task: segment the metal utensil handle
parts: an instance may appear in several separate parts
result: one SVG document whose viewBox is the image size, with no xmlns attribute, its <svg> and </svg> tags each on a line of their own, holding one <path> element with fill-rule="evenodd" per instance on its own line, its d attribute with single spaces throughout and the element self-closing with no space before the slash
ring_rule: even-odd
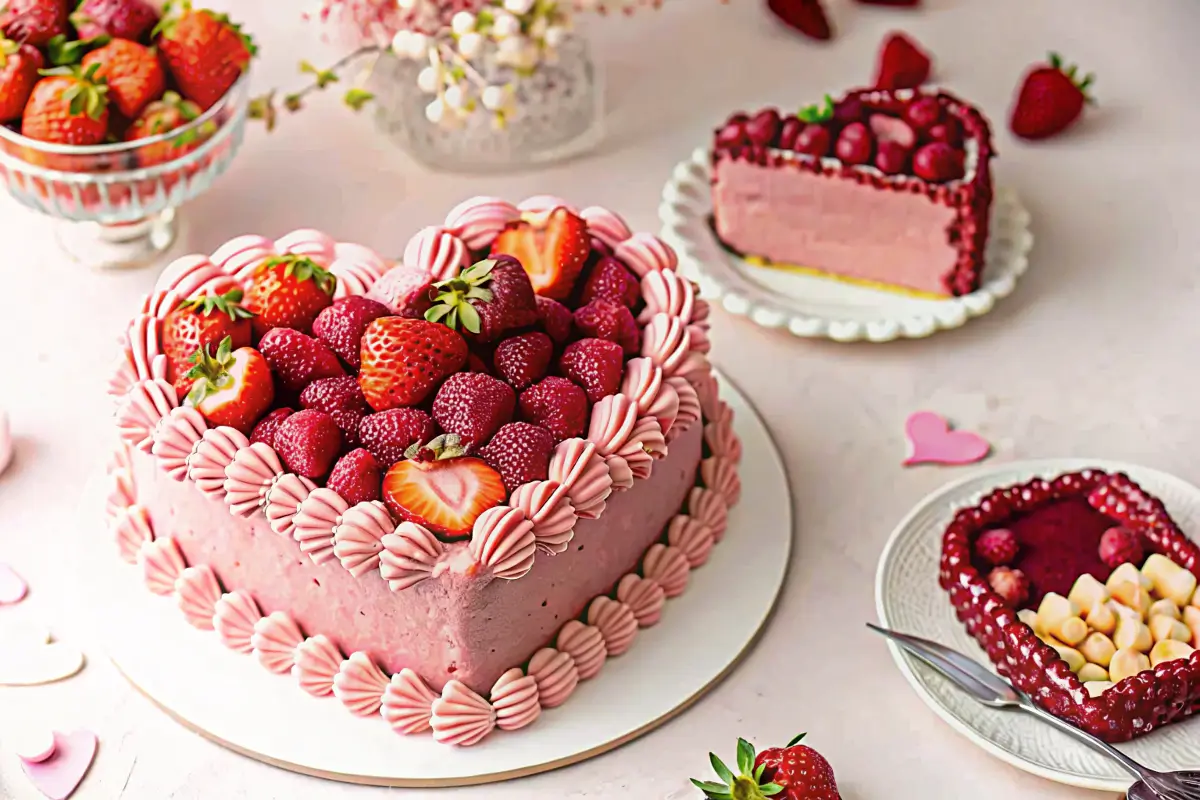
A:
<svg viewBox="0 0 1200 800">
<path fill-rule="evenodd" d="M 1110 744 L 1102 740 L 1043 709 L 1027 696 L 1023 695 L 1019 707 L 1026 712 L 1037 717 L 1080 742 L 1120 763 L 1129 773 L 1144 781 L 1151 784 L 1157 773 L 1138 763 Z"/>
</svg>

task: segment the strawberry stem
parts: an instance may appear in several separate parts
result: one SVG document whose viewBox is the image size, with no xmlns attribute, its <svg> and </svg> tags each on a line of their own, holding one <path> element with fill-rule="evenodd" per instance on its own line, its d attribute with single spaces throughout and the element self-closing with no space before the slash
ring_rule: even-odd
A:
<svg viewBox="0 0 1200 800">
<path fill-rule="evenodd" d="M 1077 65 L 1067 65 L 1060 54 L 1052 52 L 1047 55 L 1050 66 L 1064 73 L 1080 92 L 1088 104 L 1095 105 L 1096 101 L 1087 91 L 1095 82 L 1095 74 L 1089 72 L 1081 79 L 1077 78 L 1078 69 Z"/>
<path fill-rule="evenodd" d="M 271 258 L 264 262 L 262 269 L 285 265 L 284 276 L 293 278 L 299 281 L 312 280 L 324 292 L 329 295 L 333 295 L 337 281 L 336 277 L 314 261 L 308 257 L 291 254 Z"/>
<path fill-rule="evenodd" d="M 181 302 L 178 308 L 193 311 L 202 316 L 209 316 L 217 312 L 224 313 L 234 322 L 244 319 L 248 319 L 254 316 L 253 312 L 240 305 L 243 295 L 242 289 L 236 288 L 222 295 L 206 295 Z"/>
<path fill-rule="evenodd" d="M 210 353 L 207 346 L 197 350 L 188 360 L 194 365 L 184 377 L 196 380 L 184 401 L 187 405 L 196 406 L 209 395 L 229 386 L 231 379 L 228 370 L 234 363 L 232 351 L 232 337 L 226 336 L 220 343 L 215 355 Z"/>
</svg>

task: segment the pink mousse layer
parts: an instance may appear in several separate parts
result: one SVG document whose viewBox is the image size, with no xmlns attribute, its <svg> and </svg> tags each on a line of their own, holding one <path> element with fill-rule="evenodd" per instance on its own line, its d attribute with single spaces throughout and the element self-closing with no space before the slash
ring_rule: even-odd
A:
<svg viewBox="0 0 1200 800">
<path fill-rule="evenodd" d="M 335 560 L 316 566 L 293 541 L 274 533 L 261 513 L 248 519 L 232 516 L 223 501 L 206 497 L 190 482 L 175 482 L 148 456 L 138 451 L 132 455 L 140 502 L 146 507 L 157 536 L 174 535 L 189 564 L 208 564 L 228 589 L 244 589 L 254 597 L 264 614 L 281 610 L 292 616 L 307 635 L 326 634 L 347 653 L 364 650 L 391 674 L 408 666 L 437 691 L 453 677 L 486 696 L 501 673 L 528 660 L 540 648 L 548 644 L 565 621 L 580 616 L 594 596 L 610 592 L 621 577 L 636 568 L 645 550 L 658 538 L 693 486 L 701 454 L 702 427 L 698 422 L 672 442 L 668 456 L 655 464 L 651 477 L 610 498 L 601 519 L 579 521 L 569 550 L 555 557 L 539 555 L 531 571 L 518 581 L 488 580 L 447 573 L 404 591 L 392 592 L 377 571 L 356 579 Z"/>
<path fill-rule="evenodd" d="M 945 296 L 945 279 L 954 269 L 959 255 L 947 233 L 958 215 L 953 207 L 933 203 L 927 196 L 898 191 L 887 191 L 835 176 L 825 176 L 785 166 L 767 167 L 745 161 L 720 158 L 715 165 L 713 192 L 717 233 L 724 242 L 745 255 L 762 257 L 774 262 L 817 268 L 832 274 L 895 285 Z"/>
</svg>

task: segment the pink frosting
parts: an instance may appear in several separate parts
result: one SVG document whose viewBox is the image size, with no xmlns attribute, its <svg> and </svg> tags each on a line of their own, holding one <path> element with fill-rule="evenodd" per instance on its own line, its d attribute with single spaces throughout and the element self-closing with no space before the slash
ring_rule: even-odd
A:
<svg viewBox="0 0 1200 800">
<path fill-rule="evenodd" d="M 608 468 L 613 492 L 621 492 L 632 488 L 634 484 L 634 474 L 633 469 L 627 460 L 622 455 L 614 454 L 605 458 L 605 463 Z"/>
<path fill-rule="evenodd" d="M 705 373 L 696 373 L 693 383 L 696 389 L 698 401 L 703 415 L 710 418 L 717 413 L 720 401 L 719 390 L 719 384 L 714 374 L 710 371 Z"/>
<path fill-rule="evenodd" d="M 226 273 L 233 276 L 240 284 L 247 285 L 263 260 L 277 255 L 273 242 L 265 237 L 254 235 L 243 235 L 227 242 L 211 255 L 211 260 Z"/>
<path fill-rule="evenodd" d="M 136 491 L 133 480 L 132 472 L 126 467 L 112 469 L 107 477 L 108 483 L 108 492 L 106 496 L 105 510 L 107 515 L 110 519 L 115 518 L 118 512 L 136 503 Z"/>
<path fill-rule="evenodd" d="M 719 419 L 708 422 L 704 429 L 704 436 L 705 442 L 713 455 L 728 459 L 736 464 L 740 463 L 742 455 L 742 445 L 740 439 L 733 430 L 731 419 Z"/>
<path fill-rule="evenodd" d="M 142 567 L 144 580 L 149 590 L 155 594 L 166 596 L 174 593 L 176 581 L 187 566 L 175 538 L 167 536 L 143 543 L 138 559 Z"/>
<path fill-rule="evenodd" d="M 654 544 L 647 551 L 643 560 L 643 577 L 653 580 L 660 585 L 668 598 L 677 597 L 685 591 L 690 577 L 687 558 L 678 548 L 661 544 Z"/>
<path fill-rule="evenodd" d="M 435 567 L 444 550 L 444 546 L 433 534 L 423 527 L 410 522 L 402 522 L 393 532 L 382 537 L 381 542 L 383 549 L 380 555 L 380 574 L 387 581 L 392 591 L 401 591 L 409 588 L 432 576 Z"/>
<path fill-rule="evenodd" d="M 456 746 L 470 746 L 476 744 L 492 732 L 496 726 L 496 710 L 482 697 L 457 680 L 451 680 L 444 686 L 441 696 L 432 704 L 432 726 L 434 739 L 440 743 Z"/>
<path fill-rule="evenodd" d="M 341 255 L 329 266 L 329 272 L 336 277 L 334 299 L 341 299 L 348 296 L 358 296 L 365 295 L 382 275 L 385 270 L 381 260 L 377 255 L 370 259 L 351 255 Z"/>
<path fill-rule="evenodd" d="M 580 680 L 587 680 L 597 675 L 603 665 L 606 655 L 604 640 L 600 630 L 593 626 L 585 624 L 577 620 L 570 620 L 563 626 L 558 635 L 556 646 L 559 650 L 569 654 L 574 661 Z"/>
<path fill-rule="evenodd" d="M 675 374 L 690 352 L 689 335 L 685 324 L 675 317 L 660 313 L 652 317 L 643 330 L 641 355 L 649 358 L 656 364 L 661 367 L 666 375 L 671 376 Z"/>
<path fill-rule="evenodd" d="M 177 603 L 186 620 L 195 627 L 202 630 L 213 630 L 216 604 L 223 594 L 215 574 L 208 565 L 200 565 L 193 567 L 188 567 L 181 572 L 176 582 L 175 588 Z"/>
<path fill-rule="evenodd" d="M 574 691 L 580 679 L 574 660 L 570 654 L 551 648 L 543 648 L 535 653 L 528 666 L 528 674 L 534 678 L 537 685 L 540 705 L 546 709 L 558 707 L 564 703 Z"/>
<path fill-rule="evenodd" d="M 237 652 L 250 653 L 253 649 L 253 640 L 256 624 L 263 617 L 256 603 L 250 595 L 243 591 L 237 590 L 223 595 L 216 603 L 213 622 L 219 637 L 224 645 Z"/>
<path fill-rule="evenodd" d="M 702 414 L 702 410 L 697 392 L 693 386 L 684 379 L 676 376 L 668 378 L 666 382 L 675 390 L 679 399 L 678 412 L 675 425 L 671 429 L 671 436 L 667 436 L 668 443 L 681 432 L 700 419 Z"/>
<path fill-rule="evenodd" d="M 520 202 L 517 207 L 521 212 L 536 213 L 543 213 L 552 211 L 558 208 L 564 208 L 572 213 L 578 213 L 577 209 L 565 200 L 553 195 L 534 195 Z"/>
<path fill-rule="evenodd" d="M 293 532 L 295 516 L 301 503 L 317 488 L 315 483 L 308 478 L 287 473 L 280 476 L 271 483 L 264 497 L 265 505 L 264 512 L 273 531 L 279 534 L 290 538 Z"/>
<path fill-rule="evenodd" d="M 132 466 L 130 448 L 124 442 L 118 441 L 110 453 L 110 457 L 106 463 L 106 470 L 110 473 L 118 469 L 131 470 Z"/>
<path fill-rule="evenodd" d="M 606 208 L 598 206 L 590 206 L 579 212 L 580 217 L 587 223 L 589 232 L 594 237 L 613 250 L 622 242 L 629 238 L 633 234 L 623 219 L 617 214 Z"/>
<path fill-rule="evenodd" d="M 705 354 L 692 349 L 678 365 L 672 374 L 685 378 L 697 388 L 698 394 L 703 395 L 705 385 L 710 378 L 716 381 L 712 376 L 712 365 Z M 705 403 L 701 399 L 702 409 Z M 711 416 L 707 412 L 704 416 Z M 688 336 L 690 342 L 690 332 Z"/>
<path fill-rule="evenodd" d="M 134 317 L 127 330 L 126 342 L 138 380 L 148 380 L 153 378 L 166 379 L 165 370 L 162 370 L 163 374 L 155 374 L 154 362 L 162 353 L 160 339 L 160 321 L 151 315 L 143 314 Z"/>
<path fill-rule="evenodd" d="M 178 406 L 175 389 L 163 379 L 149 379 L 135 383 L 123 400 L 116 413 L 117 425 L 123 440 L 131 446 L 148 453 L 152 452 L 154 430 L 160 420 Z"/>
<path fill-rule="evenodd" d="M 342 665 L 343 658 L 337 646 L 325 635 L 316 635 L 306 639 L 295 648 L 295 663 L 291 671 L 301 688 L 311 695 L 319 697 L 329 695 L 333 692 L 334 680 Z"/>
<path fill-rule="evenodd" d="M 189 255 L 175 260 L 161 273 L 155 287 L 156 292 L 162 292 L 164 296 L 173 294 L 176 300 L 168 305 L 160 303 L 154 315 L 161 318 L 170 310 L 177 306 L 179 301 L 210 294 L 223 294 L 239 285 L 229 275 L 210 259 L 202 255 Z"/>
<path fill-rule="evenodd" d="M 388 271 L 394 264 L 369 247 L 357 243 L 345 242 L 337 242 L 334 247 L 335 262 L 339 260 L 348 260 L 358 262 L 368 266 L 378 274 Z"/>
<path fill-rule="evenodd" d="M 662 313 L 679 318 L 685 323 L 692 323 L 695 310 L 695 289 L 691 282 L 679 275 L 672 269 L 648 272 L 641 282 L 641 292 L 645 305 L 638 319 L 643 323 L 647 323 L 655 314 Z"/>
<path fill-rule="evenodd" d="M 161 466 L 173 480 L 182 481 L 188 476 L 188 461 L 208 427 L 204 418 L 194 407 L 182 406 L 171 410 L 169 414 L 161 419 L 155 429 L 152 451 Z"/>
<path fill-rule="evenodd" d="M 711 457 L 703 460 L 700 466 L 701 479 L 705 486 L 717 492 L 727 501 L 727 505 L 731 506 L 736 505 L 740 498 L 741 490 L 740 480 L 735 464 L 728 459 L 717 457 Z"/>
<path fill-rule="evenodd" d="M 166 291 L 157 289 L 144 296 L 139 312 L 161 320 L 172 308 L 178 306 L 183 299 L 174 290 Z M 128 338 L 122 340 L 123 345 L 128 343 Z"/>
<path fill-rule="evenodd" d="M 685 557 L 690 568 L 695 569 L 706 563 L 715 545 L 715 538 L 711 530 L 701 522 L 688 515 L 680 514 L 672 518 L 668 525 L 667 540 L 670 545 L 679 549 Z"/>
<path fill-rule="evenodd" d="M 335 530 L 342 520 L 342 515 L 348 511 L 348 504 L 338 493 L 322 486 L 312 491 L 300 505 L 293 520 L 292 536 L 299 543 L 301 551 L 307 554 L 315 564 L 321 564 L 335 556 Z"/>
<path fill-rule="evenodd" d="M 336 241 L 326 233 L 313 229 L 298 229 L 287 234 L 275 241 L 274 248 L 277 252 L 306 256 L 325 266 L 329 265 L 335 257 Z"/>
<path fill-rule="evenodd" d="M 478 196 L 469 199 L 454 207 L 448 214 L 445 220 L 445 227 L 464 241 L 471 250 L 480 250 L 490 245 L 509 223 L 518 220 L 521 214 L 513 205 L 499 198 L 483 196 Z"/>
<path fill-rule="evenodd" d="M 496 724 L 500 729 L 508 731 L 516 730 L 530 725 L 539 718 L 541 710 L 538 698 L 537 682 L 534 677 L 525 675 L 521 669 L 513 668 L 504 673 L 496 682 L 491 691 L 491 703 L 496 713 Z"/>
<path fill-rule="evenodd" d="M 604 398 L 593 406 L 587 438 L 595 444 L 597 453 L 603 456 L 608 456 L 619 452 L 628 439 L 633 430 L 637 420 L 638 408 L 634 400 L 619 393 Z"/>
<path fill-rule="evenodd" d="M 132 505 L 118 510 L 112 521 L 112 528 L 119 555 L 127 563 L 136 564 L 143 546 L 153 540 L 152 526 L 146 509 L 139 505 Z"/>
<path fill-rule="evenodd" d="M 131 388 L 138 378 L 131 351 L 126 343 L 122 343 L 120 352 L 109 378 L 106 391 L 115 400 L 119 403 Z"/>
<path fill-rule="evenodd" d="M 660 620 L 666 597 L 664 590 L 656 581 L 632 573 L 623 577 L 618 584 L 616 593 L 619 600 L 630 608 L 639 626 L 644 628 L 652 626 Z"/>
<path fill-rule="evenodd" d="M 278 477 L 283 474 L 283 468 L 274 449 L 263 442 L 256 442 L 239 450 L 225 470 L 226 478 L 224 485 L 225 499 L 231 513 L 237 516 L 248 517 L 257 511 L 265 509 L 268 492 Z"/>
<path fill-rule="evenodd" d="M 557 554 L 566 550 L 572 538 L 577 516 L 561 485 L 554 481 L 535 481 L 519 486 L 508 499 L 511 506 L 520 510 L 533 525 L 533 531 L 538 551 L 551 555 Z"/>
<path fill-rule="evenodd" d="M 673 433 L 680 407 L 680 397 L 673 385 L 668 381 L 664 381 L 654 402 L 644 415 L 655 418 L 664 437 L 664 444 L 670 441 L 673 437 Z"/>
<path fill-rule="evenodd" d="M 470 264 L 470 256 L 464 241 L 442 227 L 432 226 L 422 229 L 409 240 L 403 255 L 403 263 L 406 267 L 423 270 L 433 275 L 436 281 L 444 281 L 453 277 Z"/>
<path fill-rule="evenodd" d="M 604 596 L 599 596 L 589 605 L 586 617 L 588 624 L 598 629 L 602 635 L 607 656 L 614 657 L 622 655 L 632 647 L 638 631 L 638 622 L 631 608 L 623 602 Z"/>
<path fill-rule="evenodd" d="M 536 548 L 536 538 L 533 532 L 533 524 L 519 509 L 503 506 L 496 506 L 483 512 L 474 523 L 469 547 L 471 555 L 477 562 L 490 569 L 496 577 L 508 580 L 516 580 L 527 574 L 532 567 Z"/>
<path fill-rule="evenodd" d="M 374 661 L 363 652 L 354 652 L 344 661 L 334 679 L 333 692 L 348 710 L 359 716 L 370 716 L 380 711 L 384 693 L 388 685 L 388 678 Z"/>
<path fill-rule="evenodd" d="M 294 620 L 288 615 L 279 610 L 259 619 L 254 623 L 251 644 L 256 657 L 262 666 L 272 672 L 282 674 L 290 672 L 295 663 L 296 648 L 305 638 Z"/>
<path fill-rule="evenodd" d="M 383 549 L 382 538 L 392 533 L 396 526 L 384 505 L 377 501 L 360 502 L 348 509 L 334 529 L 334 553 L 344 568 L 357 578 L 380 566 L 380 554 Z"/>
<path fill-rule="evenodd" d="M 198 272 L 203 273 L 213 267 L 214 263 L 206 256 L 194 254 L 189 254 L 175 259 L 166 266 L 159 275 L 154 286 L 155 290 L 167 292 L 174 290 L 185 282 L 189 282 L 192 275 Z"/>
<path fill-rule="evenodd" d="M 549 463 L 548 478 L 564 487 L 578 517 L 582 519 L 597 519 L 603 513 L 606 500 L 612 492 L 612 481 L 608 466 L 592 442 L 582 439 L 567 439 L 557 445 Z"/>
<path fill-rule="evenodd" d="M 188 478 L 196 483 L 199 490 L 209 496 L 224 497 L 225 489 L 226 470 L 238 452 L 250 445 L 246 436 L 236 429 L 226 426 L 220 426 L 206 431 L 187 462 Z"/>
<path fill-rule="evenodd" d="M 678 263 L 674 250 L 653 234 L 638 232 L 618 244 L 614 249 L 614 255 L 642 279 L 650 272 L 676 268 Z"/>
<path fill-rule="evenodd" d="M 627 452 L 631 447 L 635 447 L 643 453 L 656 460 L 664 458 L 667 454 L 668 450 L 661 427 L 657 419 L 651 416 L 645 416 L 638 419 L 628 441 L 619 453 L 629 461 L 629 456 Z M 644 477 L 650 476 L 648 468 Z"/>
<path fill-rule="evenodd" d="M 664 376 L 661 368 L 647 357 L 637 357 L 626 362 L 620 389 L 620 393 L 634 400 L 637 404 L 638 414 L 646 415 L 657 399 L 663 385 Z"/>
<path fill-rule="evenodd" d="M 432 722 L 432 705 L 439 698 L 412 669 L 404 668 L 392 677 L 384 693 L 381 711 L 384 718 L 396 732 L 406 735 L 418 734 L 430 729 Z"/>
<path fill-rule="evenodd" d="M 688 497 L 686 507 L 690 516 L 700 521 L 713 532 L 714 542 L 720 542 L 727 530 L 728 504 L 724 497 L 714 490 L 699 486 L 692 489 Z"/>
<path fill-rule="evenodd" d="M 653 456 L 643 448 L 641 443 L 632 438 L 623 447 L 619 453 L 611 456 L 610 460 L 620 458 L 634 480 L 644 480 L 649 478 L 652 472 L 653 464 Z M 658 430 L 656 421 L 648 420 L 655 426 L 655 430 L 661 439 L 661 434 Z M 625 488 L 633 488 L 629 486 Z"/>
<path fill-rule="evenodd" d="M 696 353 L 707 354 L 711 351 L 711 342 L 708 335 L 708 329 L 706 325 L 689 324 L 687 328 L 689 339 L 691 349 Z"/>
</svg>

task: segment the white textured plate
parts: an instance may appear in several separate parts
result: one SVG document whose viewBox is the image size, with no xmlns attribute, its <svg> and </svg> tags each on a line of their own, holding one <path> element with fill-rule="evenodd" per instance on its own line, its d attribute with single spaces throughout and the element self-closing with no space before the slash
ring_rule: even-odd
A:
<svg viewBox="0 0 1200 800">
<path fill-rule="evenodd" d="M 79 579 L 85 597 L 105 599 L 90 603 L 106 649 L 127 679 L 182 724 L 231 749 L 279 767 L 334 780 L 381 785 L 418 787 L 478 784 L 537 773 L 590 758 L 646 733 L 686 709 L 732 670 L 749 649 L 766 622 L 785 579 L 792 539 L 791 503 L 785 470 L 767 429 L 742 394 L 724 381 L 721 395 L 731 405 L 746 455 L 740 468 L 743 488 L 741 501 L 730 513 L 728 533 L 706 565 L 692 573 L 687 593 L 667 603 L 661 623 L 640 633 L 631 651 L 606 663 L 600 674 L 582 685 L 563 707 L 545 712 L 532 727 L 512 733 L 497 732 L 478 746 L 459 749 L 436 744 L 430 736 L 400 737 L 380 717 L 358 718 L 347 712 L 335 698 L 314 698 L 301 691 L 292 677 L 270 674 L 252 657 L 223 648 L 215 634 L 189 627 L 171 599 L 154 596 L 145 589 L 139 570 L 118 560 L 111 538 L 101 529 L 87 555 L 80 554 Z M 85 503 L 83 519 L 89 530 L 97 529 L 102 490 Z"/>
<path fill-rule="evenodd" d="M 723 248 L 708 223 L 712 210 L 710 190 L 710 151 L 701 147 L 687 160 L 677 165 L 665 186 L 659 212 L 663 226 L 662 237 L 678 251 L 683 271 L 698 282 L 705 297 L 718 300 L 728 312 L 746 316 L 756 323 L 769 328 L 785 327 L 799 337 L 821 337 L 843 342 L 854 341 L 886 342 L 900 338 L 923 338 L 944 329 L 956 328 L 991 310 L 998 299 L 1009 295 L 1026 269 L 1033 238 L 1029 228 L 1030 217 L 1013 192 L 1000 187 L 995 194 L 982 286 L 970 295 L 941 299 L 923 299 L 806 274 L 753 266 Z"/>
<path fill-rule="evenodd" d="M 1073 458 L 1017 462 L 990 467 L 940 489 L 922 500 L 895 529 L 879 561 L 876 584 L 877 609 L 881 623 L 890 628 L 934 640 L 989 663 L 985 653 L 956 618 L 947 594 L 937 585 L 943 531 L 957 509 L 974 504 L 993 488 L 1089 467 L 1123 472 L 1161 499 L 1184 532 L 1194 537 L 1200 529 L 1200 489 L 1171 475 L 1134 464 Z M 894 659 L 919 696 L 957 731 L 993 755 L 1024 770 L 1060 783 L 1100 790 L 1125 791 L 1133 781 L 1119 766 L 1029 715 L 986 708 L 978 704 L 927 667 L 888 642 Z M 1121 750 L 1154 769 L 1200 769 L 1200 717 L 1194 716 L 1119 746 Z"/>
</svg>

